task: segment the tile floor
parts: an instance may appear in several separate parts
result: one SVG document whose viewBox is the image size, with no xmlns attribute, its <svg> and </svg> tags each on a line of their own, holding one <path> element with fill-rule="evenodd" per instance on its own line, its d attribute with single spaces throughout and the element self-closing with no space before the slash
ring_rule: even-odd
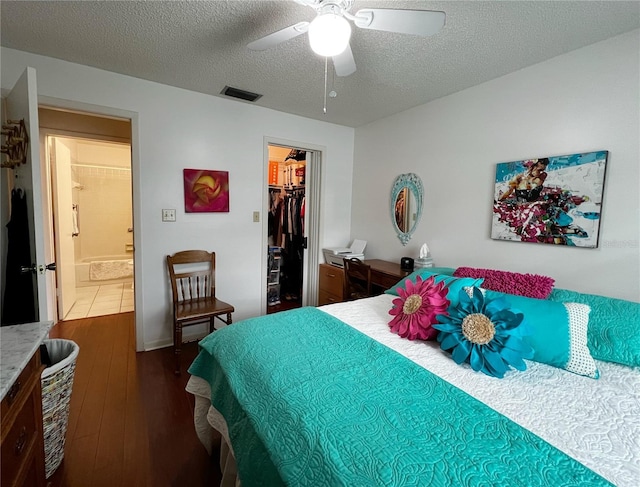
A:
<svg viewBox="0 0 640 487">
<path fill-rule="evenodd" d="M 134 291 L 130 283 L 120 283 L 97 286 L 89 286 L 76 288 L 76 301 L 64 320 L 70 320 L 134 311 Z"/>
</svg>

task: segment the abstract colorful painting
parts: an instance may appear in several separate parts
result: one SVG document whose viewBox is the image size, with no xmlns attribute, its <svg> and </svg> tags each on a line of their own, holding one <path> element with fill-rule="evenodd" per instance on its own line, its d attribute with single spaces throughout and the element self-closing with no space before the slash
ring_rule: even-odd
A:
<svg viewBox="0 0 640 487">
<path fill-rule="evenodd" d="M 598 246 L 599 228 L 608 151 L 591 152 L 524 160 L 497 164 L 495 182 L 491 238 L 495 239 L 594 248 Z"/>
<path fill-rule="evenodd" d="M 189 213 L 198 212 L 229 212 L 229 186 L 228 171 L 223 171 L 188 169 L 183 169 L 184 183 L 185 212 Z"/>
</svg>

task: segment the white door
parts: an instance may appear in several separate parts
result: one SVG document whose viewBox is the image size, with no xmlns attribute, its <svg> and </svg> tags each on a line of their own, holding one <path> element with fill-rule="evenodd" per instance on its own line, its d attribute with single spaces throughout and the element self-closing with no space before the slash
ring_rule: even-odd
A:
<svg viewBox="0 0 640 487">
<path fill-rule="evenodd" d="M 44 221 L 42 207 L 42 194 L 47 194 L 46 187 L 43 191 L 39 151 L 39 129 L 37 99 L 36 72 L 34 68 L 27 68 L 6 98 L 7 119 L 13 121 L 24 119 L 29 140 L 26 163 L 19 166 L 14 170 L 16 187 L 22 188 L 26 193 L 28 214 L 31 260 L 34 282 L 34 304 L 36 321 L 44 321 L 50 319 L 47 297 L 47 287 L 45 253 L 45 246 Z"/>
<path fill-rule="evenodd" d="M 74 239 L 77 234 L 77 219 L 74 226 L 74 214 L 77 215 L 72 199 L 71 151 L 61 140 L 54 137 L 49 137 L 49 152 L 53 191 L 53 201 L 55 236 L 56 271 L 58 310 L 60 319 L 64 319 L 76 301 L 76 285 Z"/>
<path fill-rule="evenodd" d="M 304 231 L 306 243 L 303 253 L 303 281 L 302 306 L 316 306 L 318 294 L 318 278 L 319 232 L 320 224 L 319 215 L 321 168 L 321 151 L 307 151 L 305 180 L 306 181 Z"/>
</svg>

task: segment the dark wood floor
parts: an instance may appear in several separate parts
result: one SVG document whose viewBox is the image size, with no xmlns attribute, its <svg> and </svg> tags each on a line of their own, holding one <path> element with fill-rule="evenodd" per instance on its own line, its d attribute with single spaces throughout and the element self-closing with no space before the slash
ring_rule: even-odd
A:
<svg viewBox="0 0 640 487">
<path fill-rule="evenodd" d="M 58 323 L 52 330 L 51 337 L 72 339 L 80 346 L 72 392 L 64 458 L 63 463 L 49 480 L 49 487 L 127 487 L 200 486 L 219 485 L 220 472 L 196 437 L 193 424 L 193 397 L 183 389 L 190 375 L 184 373 L 178 378 L 173 373 L 174 362 L 171 348 L 136 354 L 133 313 L 120 314 Z M 182 356 L 184 369 L 197 354 L 197 343 L 184 344 Z"/>
</svg>

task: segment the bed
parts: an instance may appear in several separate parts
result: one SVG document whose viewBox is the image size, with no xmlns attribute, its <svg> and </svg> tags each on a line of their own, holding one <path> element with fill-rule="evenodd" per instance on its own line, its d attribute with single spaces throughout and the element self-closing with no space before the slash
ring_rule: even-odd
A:
<svg viewBox="0 0 640 487">
<path fill-rule="evenodd" d="M 304 308 L 247 320 L 211 334 L 201 342 L 201 351 L 191 367 L 187 390 L 195 396 L 194 420 L 198 436 L 210 453 L 218 441 L 223 485 L 306 485 L 313 486 L 416 485 L 595 486 L 599 485 L 636 486 L 640 477 L 640 367 L 596 360 L 600 378 L 596 379 L 527 359 L 527 371 L 512 371 L 499 379 L 472 370 L 468 364 L 458 365 L 437 341 L 408 340 L 389 331 L 390 310 L 397 295 L 385 295 L 315 308 Z"/>
</svg>

